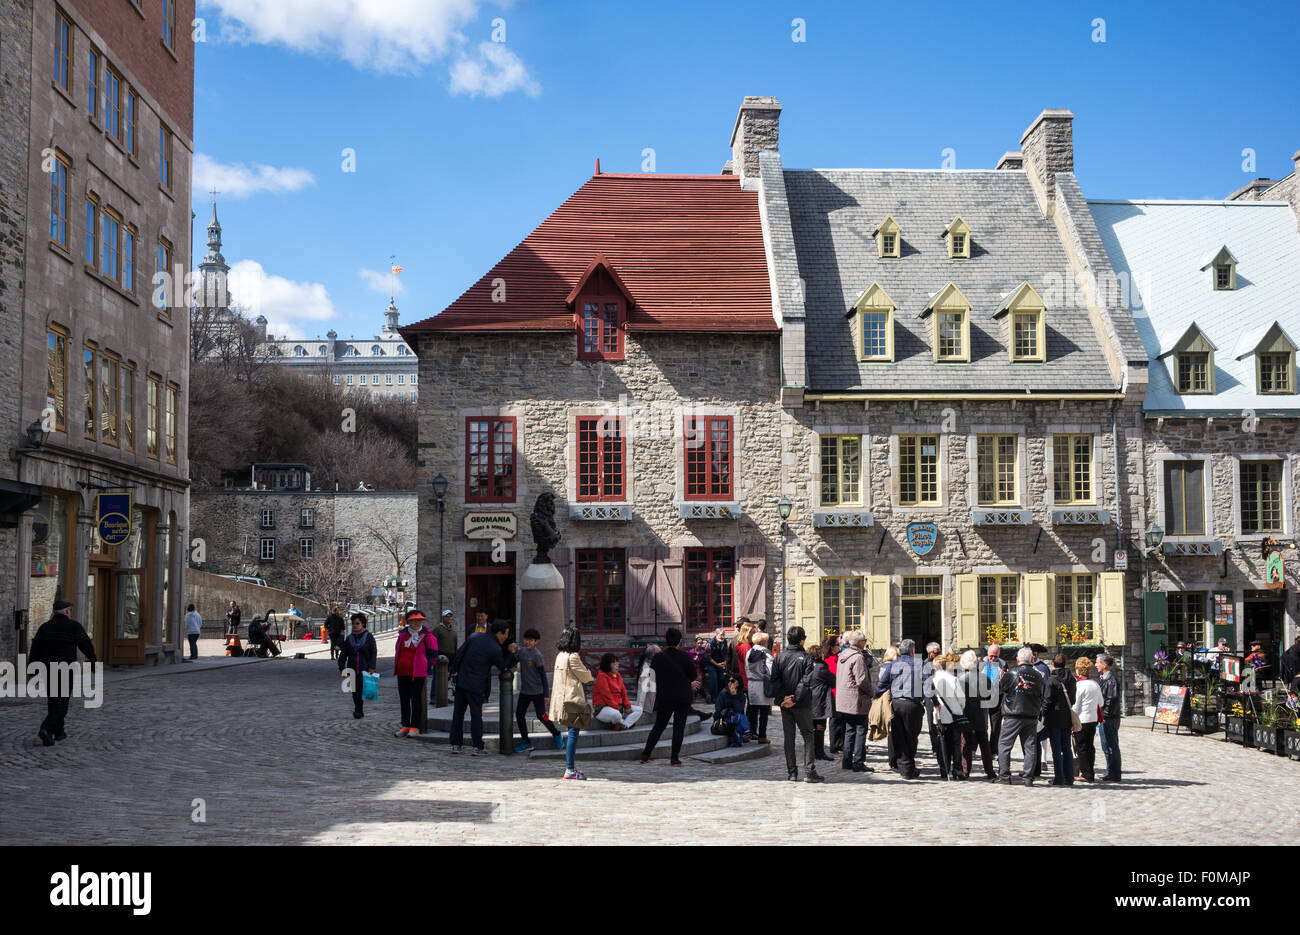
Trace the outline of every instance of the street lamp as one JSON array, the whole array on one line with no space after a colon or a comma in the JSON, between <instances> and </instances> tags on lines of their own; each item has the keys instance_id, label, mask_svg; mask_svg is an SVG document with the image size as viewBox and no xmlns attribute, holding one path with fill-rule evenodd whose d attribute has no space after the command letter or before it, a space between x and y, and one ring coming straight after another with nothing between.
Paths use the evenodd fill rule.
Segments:
<instances>
[{"instance_id":1,"label":"street lamp","mask_svg":"<svg viewBox=\"0 0 1300 935\"><path fill-rule=\"evenodd\" d=\"M781 643L784 648L787 616L786 576L788 532L789 528L787 520L791 514L793 505L790 499L783 494L777 502L777 511L781 520L780 529L782 549L781 574Z\"/></svg>"},{"instance_id":2,"label":"street lamp","mask_svg":"<svg viewBox=\"0 0 1300 935\"><path fill-rule=\"evenodd\" d=\"M1153 523L1145 532L1145 541L1148 551L1153 553L1159 549L1163 541L1164 535L1164 530L1157 524Z\"/></svg>"},{"instance_id":3,"label":"street lamp","mask_svg":"<svg viewBox=\"0 0 1300 935\"><path fill-rule=\"evenodd\" d=\"M440 472L431 482L439 513L440 523L439 568L439 614L443 605L443 588L444 566L443 558L445 537L445 499L448 487L448 481Z\"/></svg>"}]
</instances>

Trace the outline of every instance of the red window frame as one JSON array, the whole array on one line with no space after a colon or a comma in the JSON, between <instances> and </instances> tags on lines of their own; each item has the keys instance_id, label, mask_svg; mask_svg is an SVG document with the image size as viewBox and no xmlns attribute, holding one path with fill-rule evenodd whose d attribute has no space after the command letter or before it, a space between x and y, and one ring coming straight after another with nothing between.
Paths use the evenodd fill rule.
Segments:
<instances>
[{"instance_id":1,"label":"red window frame","mask_svg":"<svg viewBox=\"0 0 1300 935\"><path fill-rule=\"evenodd\" d=\"M689 500L731 500L734 487L734 428L732 416L687 416L684 423L684 499Z\"/></svg>"},{"instance_id":2,"label":"red window frame","mask_svg":"<svg viewBox=\"0 0 1300 935\"><path fill-rule=\"evenodd\" d=\"M689 631L713 630L719 627L731 627L733 620L736 564L734 548L691 548L685 550L686 605L685 610L685 624Z\"/></svg>"},{"instance_id":3,"label":"red window frame","mask_svg":"<svg viewBox=\"0 0 1300 935\"><path fill-rule=\"evenodd\" d=\"M624 332L626 301L622 295L598 295L592 294L579 297L575 304L577 328L577 355L579 359L600 360L625 360Z\"/></svg>"},{"instance_id":4,"label":"red window frame","mask_svg":"<svg viewBox=\"0 0 1300 935\"><path fill-rule=\"evenodd\" d=\"M576 426L577 448L577 475L576 500L580 502L617 502L625 499L626 479L626 438L623 431L623 420L614 416L578 417Z\"/></svg>"},{"instance_id":5,"label":"red window frame","mask_svg":"<svg viewBox=\"0 0 1300 935\"><path fill-rule=\"evenodd\" d=\"M516 417L466 417L466 447L465 451L466 503L505 503L514 501L516 488ZM475 485L476 476L484 478L484 484ZM483 485L489 488L485 494L481 489ZM504 432L504 438L498 438L498 432ZM502 468L509 469L504 473L497 473Z\"/></svg>"},{"instance_id":6,"label":"red window frame","mask_svg":"<svg viewBox=\"0 0 1300 935\"><path fill-rule=\"evenodd\" d=\"M575 625L580 631L622 632L626 625L626 554L623 548L596 548L575 550L574 578L575 586Z\"/></svg>"}]
</instances>

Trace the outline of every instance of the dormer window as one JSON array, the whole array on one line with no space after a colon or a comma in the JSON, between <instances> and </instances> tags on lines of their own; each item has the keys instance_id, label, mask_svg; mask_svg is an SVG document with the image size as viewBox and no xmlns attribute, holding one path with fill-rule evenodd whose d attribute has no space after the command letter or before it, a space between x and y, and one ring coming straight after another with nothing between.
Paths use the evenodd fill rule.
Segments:
<instances>
[{"instance_id":1,"label":"dormer window","mask_svg":"<svg viewBox=\"0 0 1300 935\"><path fill-rule=\"evenodd\" d=\"M300 345L296 345L293 350L293 355L296 357L302 357L307 356L306 350Z\"/></svg>"},{"instance_id":2,"label":"dormer window","mask_svg":"<svg viewBox=\"0 0 1300 935\"><path fill-rule=\"evenodd\" d=\"M604 258L600 256L593 260L566 299L574 308L578 342L577 357L583 360L625 360L624 336L630 298L625 287Z\"/></svg>"},{"instance_id":3,"label":"dormer window","mask_svg":"<svg viewBox=\"0 0 1300 935\"><path fill-rule=\"evenodd\" d=\"M371 356L384 356L385 353L381 346L377 345L373 345L371 349Z\"/></svg>"},{"instance_id":4,"label":"dormer window","mask_svg":"<svg viewBox=\"0 0 1300 935\"><path fill-rule=\"evenodd\" d=\"M1006 337L1011 362L1043 362L1046 358L1045 323L1045 306L1040 296L1027 281L1011 292L994 317L1007 316Z\"/></svg>"},{"instance_id":5,"label":"dormer window","mask_svg":"<svg viewBox=\"0 0 1300 935\"><path fill-rule=\"evenodd\" d=\"M1173 357L1173 375L1175 387L1179 394L1215 394L1215 375L1214 352L1218 349L1193 322L1171 349L1160 355L1161 358Z\"/></svg>"},{"instance_id":6,"label":"dormer window","mask_svg":"<svg viewBox=\"0 0 1300 935\"><path fill-rule=\"evenodd\" d=\"M879 258L899 258L900 254L901 234L901 229L891 215L886 217L873 234L877 241L878 249Z\"/></svg>"},{"instance_id":7,"label":"dormer window","mask_svg":"<svg viewBox=\"0 0 1300 935\"><path fill-rule=\"evenodd\" d=\"M947 244L949 258L956 259L965 259L970 257L970 239L971 229L961 217L957 216L948 226L942 234Z\"/></svg>"},{"instance_id":8,"label":"dormer window","mask_svg":"<svg viewBox=\"0 0 1300 935\"><path fill-rule=\"evenodd\" d=\"M1252 337L1243 340L1248 346L1246 351L1238 357L1239 360L1252 353L1255 357L1258 393L1271 395L1296 394L1296 375L1295 371L1296 345L1278 322L1274 322L1259 340Z\"/></svg>"},{"instance_id":9,"label":"dormer window","mask_svg":"<svg viewBox=\"0 0 1300 935\"><path fill-rule=\"evenodd\" d=\"M1238 261L1225 244L1216 252L1210 255L1201 265L1201 271L1210 270L1212 287L1216 291L1231 291L1237 288L1235 269Z\"/></svg>"},{"instance_id":10,"label":"dormer window","mask_svg":"<svg viewBox=\"0 0 1300 935\"><path fill-rule=\"evenodd\" d=\"M954 283L948 283L932 300L921 316L933 315L933 347L934 359L938 362L970 362L970 304Z\"/></svg>"},{"instance_id":11,"label":"dormer window","mask_svg":"<svg viewBox=\"0 0 1300 935\"><path fill-rule=\"evenodd\" d=\"M894 360L893 318L896 307L892 299L877 282L873 282L848 312L852 322L851 326L859 361L888 362Z\"/></svg>"}]
</instances>

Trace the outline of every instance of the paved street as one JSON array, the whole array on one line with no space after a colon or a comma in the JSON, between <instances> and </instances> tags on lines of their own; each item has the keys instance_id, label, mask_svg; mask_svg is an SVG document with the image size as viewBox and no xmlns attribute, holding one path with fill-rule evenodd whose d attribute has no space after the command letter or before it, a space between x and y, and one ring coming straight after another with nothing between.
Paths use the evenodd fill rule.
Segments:
<instances>
[{"instance_id":1,"label":"paved street","mask_svg":"<svg viewBox=\"0 0 1300 935\"><path fill-rule=\"evenodd\" d=\"M1283 843L1300 821L1299 764L1205 738L1150 734L1145 719L1129 719L1121 732L1127 781L1120 786L1011 787L932 780L908 783L881 771L866 779L845 775L832 763L823 786L787 783L780 754L732 765L602 762L587 763L588 782L565 782L558 764L503 757L454 757L440 744L394 739L398 699L390 678L362 721L354 720L327 655L280 659L216 668L203 663L165 674L135 670L108 683L100 709L71 708L68 740L48 750L35 737L44 702L0 701L0 779L9 797L0 844L334 843L684 843L695 841L703 817L745 814L749 802L777 820L723 825L717 843L1009 843L1023 840L1025 826L1067 840L1119 844L1203 844L1223 841L1222 819L1252 806L1270 819L1251 826L1252 843ZM204 800L206 822L191 821L196 799ZM921 768L933 776L933 762L926 753ZM883 747L868 761L882 769ZM847 822L837 819L847 809L861 810ZM384 639L380 651L391 659L391 639Z\"/></svg>"}]
</instances>

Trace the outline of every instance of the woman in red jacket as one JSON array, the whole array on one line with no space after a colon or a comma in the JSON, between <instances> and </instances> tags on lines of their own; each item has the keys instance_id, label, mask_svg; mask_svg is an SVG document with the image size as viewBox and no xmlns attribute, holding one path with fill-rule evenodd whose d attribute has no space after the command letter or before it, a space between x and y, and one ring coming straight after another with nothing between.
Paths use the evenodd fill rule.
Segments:
<instances>
[{"instance_id":1,"label":"woman in red jacket","mask_svg":"<svg viewBox=\"0 0 1300 935\"><path fill-rule=\"evenodd\" d=\"M620 667L617 658L611 653L606 653L601 657L598 673L593 687L592 702L595 719L609 725L616 730L622 730L634 726L641 716L642 708L631 704L626 688L619 672Z\"/></svg>"},{"instance_id":2,"label":"woman in red jacket","mask_svg":"<svg viewBox=\"0 0 1300 935\"><path fill-rule=\"evenodd\" d=\"M394 734L399 737L419 736L420 704L425 697L427 676L435 670L438 657L437 642L431 631L424 625L426 618L417 610L413 610L406 617L406 627L398 632L395 648L394 671L397 678L401 710L401 726Z\"/></svg>"}]
</instances>

